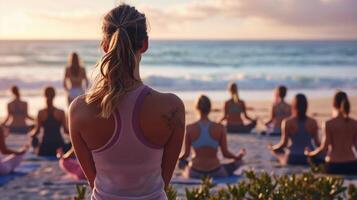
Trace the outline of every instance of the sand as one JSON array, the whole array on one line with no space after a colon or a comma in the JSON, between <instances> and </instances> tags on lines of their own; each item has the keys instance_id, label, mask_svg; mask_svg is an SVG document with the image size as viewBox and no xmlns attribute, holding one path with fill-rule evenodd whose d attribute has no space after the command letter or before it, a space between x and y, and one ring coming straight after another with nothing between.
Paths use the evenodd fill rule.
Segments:
<instances>
[{"instance_id":1,"label":"sand","mask_svg":"<svg viewBox=\"0 0 357 200\"><path fill-rule=\"evenodd\" d=\"M39 169L25 176L16 178L4 186L0 188L1 200L26 199L34 199L38 200L45 199L72 199L75 193L75 184L58 184L65 178L65 174L61 171L56 161L36 161L42 165ZM266 147L269 142L275 143L280 139L278 138L260 136L254 135L228 135L229 148L234 152L238 152L240 148L246 148L248 153L245 159L246 164L243 169L251 168L268 171L277 174L282 174L295 172L297 173L308 170L307 168L295 167L280 167L272 158ZM331 99L322 98L320 99L314 99L310 100L309 110L309 114L316 117L320 125L325 120L331 116ZM269 113L269 107L272 103L268 101L251 101L246 103L250 109L249 114L253 117L259 117L260 120L258 129L263 129L262 122L267 120ZM187 123L193 122L197 118L194 108L193 101L185 101L187 116ZM222 116L221 109L224 102L217 101L213 103L213 111L211 115L211 120L218 120ZM7 139L7 143L12 147L19 147L27 137L23 136L10 135ZM352 108L357 107L357 97L351 97ZM182 197L184 186L173 185L178 189ZM357 109L352 110L352 116L357 117ZM352 182L357 184L356 179ZM64 102L60 105L65 106ZM175 173L180 172L176 169Z\"/></svg>"}]
</instances>

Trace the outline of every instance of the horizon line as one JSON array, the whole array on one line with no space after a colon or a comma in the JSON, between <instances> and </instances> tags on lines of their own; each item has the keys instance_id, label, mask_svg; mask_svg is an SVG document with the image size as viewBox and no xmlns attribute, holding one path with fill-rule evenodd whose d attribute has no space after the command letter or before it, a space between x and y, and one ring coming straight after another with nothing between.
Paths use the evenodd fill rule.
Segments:
<instances>
[{"instance_id":1,"label":"horizon line","mask_svg":"<svg viewBox=\"0 0 357 200\"><path fill-rule=\"evenodd\" d=\"M149 40L156 41L357 41L357 38L304 38L284 38L280 39L272 38L265 38L267 39L262 38L258 38L254 39L254 38L249 39L239 38L229 38L225 39L219 38L214 38L210 39L210 38L205 39L189 38L179 38L175 39L171 38L152 38ZM48 41L101 41L101 39L88 38L88 39L66 38L60 39L62 38L46 39L41 39L35 38L37 39L19 38L12 38L8 39L4 38L0 38L0 41L37 41L41 42L41 41L45 42Z\"/></svg>"}]
</instances>

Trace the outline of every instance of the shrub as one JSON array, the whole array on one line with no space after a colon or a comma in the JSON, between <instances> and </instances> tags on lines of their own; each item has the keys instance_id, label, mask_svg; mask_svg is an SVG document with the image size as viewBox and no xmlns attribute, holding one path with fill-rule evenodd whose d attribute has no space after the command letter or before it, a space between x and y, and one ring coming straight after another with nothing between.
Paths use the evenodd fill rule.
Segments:
<instances>
[{"instance_id":1,"label":"shrub","mask_svg":"<svg viewBox=\"0 0 357 200\"><path fill-rule=\"evenodd\" d=\"M241 200L245 199L264 200L314 200L318 199L329 200L338 200L342 199L357 200L357 187L351 184L348 188L344 186L344 179L339 177L320 176L314 175L312 172L308 173L276 176L270 175L266 172L256 173L252 171L245 172L246 179L234 185L228 185L224 189L215 190L214 185L211 178L206 177L202 179L201 185L199 187L190 189L186 188L185 191L186 200ZM170 195L173 189L171 186L168 196L170 200L173 200L177 198L177 192L174 196Z\"/></svg>"}]
</instances>

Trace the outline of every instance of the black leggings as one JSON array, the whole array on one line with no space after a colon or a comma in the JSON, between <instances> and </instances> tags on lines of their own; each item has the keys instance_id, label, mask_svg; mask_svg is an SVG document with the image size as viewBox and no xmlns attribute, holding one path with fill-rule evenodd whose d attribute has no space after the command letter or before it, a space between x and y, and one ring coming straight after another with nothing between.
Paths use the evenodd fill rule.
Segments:
<instances>
[{"instance_id":1,"label":"black leggings","mask_svg":"<svg viewBox=\"0 0 357 200\"><path fill-rule=\"evenodd\" d=\"M225 164L221 164L221 166L216 169L209 171L204 171L195 169L191 167L187 170L189 170L189 177L191 178L195 178L210 177L215 178L232 176L234 173L243 163L242 161L233 161ZM189 167L188 166L188 161L186 160L180 160L179 162L179 166L181 169Z\"/></svg>"},{"instance_id":2,"label":"black leggings","mask_svg":"<svg viewBox=\"0 0 357 200\"><path fill-rule=\"evenodd\" d=\"M347 175L357 175L357 159L356 161L352 161L340 163L329 162L325 163L325 172L329 174Z\"/></svg>"},{"instance_id":3,"label":"black leggings","mask_svg":"<svg viewBox=\"0 0 357 200\"><path fill-rule=\"evenodd\" d=\"M254 121L250 123L245 125L244 124L240 125L235 125L227 124L227 133L240 134L248 134L252 131L251 130L255 128L257 123L258 122Z\"/></svg>"}]
</instances>

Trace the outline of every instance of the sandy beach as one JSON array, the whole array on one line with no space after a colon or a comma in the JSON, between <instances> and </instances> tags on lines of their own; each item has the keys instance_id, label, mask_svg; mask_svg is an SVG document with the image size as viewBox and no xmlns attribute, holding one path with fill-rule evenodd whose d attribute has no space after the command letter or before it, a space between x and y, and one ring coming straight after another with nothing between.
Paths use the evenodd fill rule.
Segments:
<instances>
[{"instance_id":1,"label":"sandy beach","mask_svg":"<svg viewBox=\"0 0 357 200\"><path fill-rule=\"evenodd\" d=\"M49 199L71 199L75 194L75 183L61 171L57 161L31 161L41 165L38 169L24 176L15 178L4 186L0 187L1 199L5 200L22 199L34 200ZM260 136L255 134L249 135L229 135L228 139L229 147L234 152L238 152L240 148L246 148L248 153L245 159L245 166L240 170L251 168L259 171L263 170L274 173L279 174L307 171L309 168L295 167L280 167L272 158L266 147L269 142L275 143L280 139L275 137ZM331 116L331 108L332 100L329 98L315 98L309 100L309 112L311 116L315 116L320 125L325 120ZM252 117L258 117L260 120L258 128L261 131L263 127L261 121L266 121L269 115L269 107L272 103L267 100L253 100L246 103L250 110L249 113ZM185 100L187 124L192 122L197 118L194 106L194 101L190 100ZM7 143L12 147L20 147L27 138L26 136L10 135L7 139ZM222 101L213 101L213 111L210 118L217 121L222 115L221 110L223 103ZM352 105L352 112L351 116L357 117L357 109L354 109L357 104L357 97L355 96L350 98ZM57 102L58 107L66 108L64 97L60 96ZM184 189L185 185L174 185L178 190L181 197L184 193ZM179 170L175 170L175 175L180 174ZM357 184L357 180L347 181ZM41 104L34 106L39 108ZM238 169L237 173L242 172Z\"/></svg>"}]
</instances>

